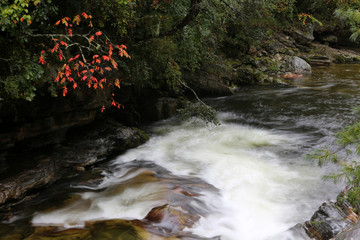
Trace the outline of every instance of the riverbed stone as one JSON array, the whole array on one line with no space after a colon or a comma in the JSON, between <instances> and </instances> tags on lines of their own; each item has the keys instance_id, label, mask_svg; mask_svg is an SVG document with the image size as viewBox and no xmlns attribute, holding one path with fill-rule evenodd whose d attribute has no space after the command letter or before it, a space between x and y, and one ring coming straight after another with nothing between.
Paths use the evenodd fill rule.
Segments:
<instances>
[{"instance_id":1,"label":"riverbed stone","mask_svg":"<svg viewBox=\"0 0 360 240\"><path fill-rule=\"evenodd\" d=\"M310 220L311 221L306 221L304 225L307 229L308 235L316 239L322 240L326 240L330 239L334 237L340 233L349 230L355 223L347 217L348 215L343 207L345 207L333 202L324 202L319 208L313 215Z\"/></svg>"}]
</instances>

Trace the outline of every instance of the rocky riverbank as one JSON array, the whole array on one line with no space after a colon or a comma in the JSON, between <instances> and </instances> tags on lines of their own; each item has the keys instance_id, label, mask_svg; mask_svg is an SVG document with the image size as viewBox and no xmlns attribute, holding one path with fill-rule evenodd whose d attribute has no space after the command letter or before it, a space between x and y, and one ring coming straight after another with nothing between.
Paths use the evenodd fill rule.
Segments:
<instances>
[{"instance_id":1,"label":"rocky riverbank","mask_svg":"<svg viewBox=\"0 0 360 240\"><path fill-rule=\"evenodd\" d=\"M72 174L76 174L77 171L86 171L87 168L124 151L129 148L133 148L145 142L149 137L142 131L135 128L126 127L113 120L107 120L105 121L95 122L80 129L74 130L73 135L69 140L57 146L50 147L46 152L32 151L28 152L26 151L19 153L10 153L14 156L8 156L8 162L4 162L7 171L17 173L8 177L3 176L0 180L0 205L17 202L41 189L45 188L60 179ZM30 162L32 166L23 166L12 163L10 161L20 161L19 159Z\"/></svg>"}]
</instances>

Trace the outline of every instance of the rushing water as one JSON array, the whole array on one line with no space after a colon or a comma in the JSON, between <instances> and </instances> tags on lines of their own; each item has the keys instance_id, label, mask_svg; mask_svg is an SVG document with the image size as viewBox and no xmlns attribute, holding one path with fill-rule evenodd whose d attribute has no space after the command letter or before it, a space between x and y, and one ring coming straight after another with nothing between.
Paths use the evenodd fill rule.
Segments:
<instances>
[{"instance_id":1,"label":"rushing water","mask_svg":"<svg viewBox=\"0 0 360 240\"><path fill-rule=\"evenodd\" d=\"M102 181L99 185L85 186L74 186L88 190L79 194L79 199L67 207L44 213L37 213L32 220L34 225L58 225L68 227L83 226L86 221L97 219L142 219L152 208L165 204L164 193L167 187L160 182L142 177L149 169L160 175L165 171L184 179L196 177L215 187L218 191L202 189L198 198L190 204L202 217L193 228L186 230L203 237L221 236L222 240L238 240L293 239L285 232L289 228L310 218L312 214L324 201L334 199L342 187L321 180L322 175L337 169L331 164L323 168L318 168L314 162L304 159L304 155L324 145L334 147L332 134L340 129L352 120L352 108L359 105L360 73L358 65L339 65L328 68L315 68L313 74L302 79L289 81L289 87L243 87L233 96L206 100L219 111L221 126L204 126L197 123L184 122L174 119L160 122L150 127L151 138L147 143L120 156L110 163ZM184 180L184 188L188 183Z\"/></svg>"}]
</instances>

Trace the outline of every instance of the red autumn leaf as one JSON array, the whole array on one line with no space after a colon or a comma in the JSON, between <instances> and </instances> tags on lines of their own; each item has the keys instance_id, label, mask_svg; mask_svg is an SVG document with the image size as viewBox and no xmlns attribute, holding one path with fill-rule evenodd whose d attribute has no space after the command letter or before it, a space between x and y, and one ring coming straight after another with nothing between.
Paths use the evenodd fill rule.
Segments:
<instances>
[{"instance_id":1,"label":"red autumn leaf","mask_svg":"<svg viewBox=\"0 0 360 240\"><path fill-rule=\"evenodd\" d=\"M102 106L101 111L102 112L104 112L106 108L104 107L106 106Z\"/></svg>"},{"instance_id":2,"label":"red autumn leaf","mask_svg":"<svg viewBox=\"0 0 360 240\"><path fill-rule=\"evenodd\" d=\"M70 77L68 77L69 82L74 82L74 79Z\"/></svg>"},{"instance_id":3,"label":"red autumn leaf","mask_svg":"<svg viewBox=\"0 0 360 240\"><path fill-rule=\"evenodd\" d=\"M70 62L74 60L75 59L71 58L67 61Z\"/></svg>"},{"instance_id":4,"label":"red autumn leaf","mask_svg":"<svg viewBox=\"0 0 360 240\"><path fill-rule=\"evenodd\" d=\"M62 41L60 41L60 44L67 47L68 45L66 42Z\"/></svg>"},{"instance_id":5,"label":"red autumn leaf","mask_svg":"<svg viewBox=\"0 0 360 240\"><path fill-rule=\"evenodd\" d=\"M94 82L98 82L97 78L93 76L91 76L91 80Z\"/></svg>"},{"instance_id":6,"label":"red autumn leaf","mask_svg":"<svg viewBox=\"0 0 360 240\"><path fill-rule=\"evenodd\" d=\"M103 32L99 31L94 34L97 36L101 36L103 34L101 33Z\"/></svg>"},{"instance_id":7,"label":"red autumn leaf","mask_svg":"<svg viewBox=\"0 0 360 240\"><path fill-rule=\"evenodd\" d=\"M110 59L108 56L104 55L102 56L103 60L109 61Z\"/></svg>"},{"instance_id":8,"label":"red autumn leaf","mask_svg":"<svg viewBox=\"0 0 360 240\"><path fill-rule=\"evenodd\" d=\"M78 83L74 82L73 87L73 89L76 89L77 88L77 84Z\"/></svg>"},{"instance_id":9,"label":"red autumn leaf","mask_svg":"<svg viewBox=\"0 0 360 240\"><path fill-rule=\"evenodd\" d=\"M82 15L86 20L88 17L88 15L84 12L83 11Z\"/></svg>"},{"instance_id":10,"label":"red autumn leaf","mask_svg":"<svg viewBox=\"0 0 360 240\"><path fill-rule=\"evenodd\" d=\"M92 69L88 70L92 73L94 73L94 69Z\"/></svg>"},{"instance_id":11,"label":"red autumn leaf","mask_svg":"<svg viewBox=\"0 0 360 240\"><path fill-rule=\"evenodd\" d=\"M53 48L53 49L50 50L51 53L58 51L59 46L58 42Z\"/></svg>"},{"instance_id":12,"label":"red autumn leaf","mask_svg":"<svg viewBox=\"0 0 360 240\"><path fill-rule=\"evenodd\" d=\"M85 65L83 62L79 60L79 63L83 68Z\"/></svg>"},{"instance_id":13,"label":"red autumn leaf","mask_svg":"<svg viewBox=\"0 0 360 240\"><path fill-rule=\"evenodd\" d=\"M93 59L98 58L99 58L99 55L93 55Z\"/></svg>"},{"instance_id":14,"label":"red autumn leaf","mask_svg":"<svg viewBox=\"0 0 360 240\"><path fill-rule=\"evenodd\" d=\"M55 24L56 26L60 24L61 20L58 20Z\"/></svg>"},{"instance_id":15,"label":"red autumn leaf","mask_svg":"<svg viewBox=\"0 0 360 240\"><path fill-rule=\"evenodd\" d=\"M64 86L63 89L63 96L67 96L66 95L68 91L66 86Z\"/></svg>"},{"instance_id":16,"label":"red autumn leaf","mask_svg":"<svg viewBox=\"0 0 360 240\"><path fill-rule=\"evenodd\" d=\"M73 58L75 59L79 58L80 54L78 54Z\"/></svg>"},{"instance_id":17,"label":"red autumn leaf","mask_svg":"<svg viewBox=\"0 0 360 240\"><path fill-rule=\"evenodd\" d=\"M68 29L68 34L69 36L73 36L73 34L72 29Z\"/></svg>"},{"instance_id":18,"label":"red autumn leaf","mask_svg":"<svg viewBox=\"0 0 360 240\"><path fill-rule=\"evenodd\" d=\"M89 39L89 42L92 42L94 40L94 36L92 34Z\"/></svg>"},{"instance_id":19,"label":"red autumn leaf","mask_svg":"<svg viewBox=\"0 0 360 240\"><path fill-rule=\"evenodd\" d=\"M63 84L66 80L66 78L65 77L61 79L60 84Z\"/></svg>"},{"instance_id":20,"label":"red autumn leaf","mask_svg":"<svg viewBox=\"0 0 360 240\"><path fill-rule=\"evenodd\" d=\"M87 70L84 70L80 73L84 75L86 72L87 74Z\"/></svg>"},{"instance_id":21,"label":"red autumn leaf","mask_svg":"<svg viewBox=\"0 0 360 240\"><path fill-rule=\"evenodd\" d=\"M62 61L63 59L63 54L61 50L60 50L58 54L59 60Z\"/></svg>"},{"instance_id":22,"label":"red autumn leaf","mask_svg":"<svg viewBox=\"0 0 360 240\"><path fill-rule=\"evenodd\" d=\"M87 76L85 75L80 79L83 81L87 79Z\"/></svg>"}]
</instances>

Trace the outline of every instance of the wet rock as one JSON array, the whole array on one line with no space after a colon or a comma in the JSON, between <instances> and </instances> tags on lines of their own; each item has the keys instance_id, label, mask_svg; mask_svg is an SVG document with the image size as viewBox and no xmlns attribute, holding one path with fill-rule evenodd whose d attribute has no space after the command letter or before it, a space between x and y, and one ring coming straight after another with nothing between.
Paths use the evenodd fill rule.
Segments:
<instances>
[{"instance_id":1,"label":"wet rock","mask_svg":"<svg viewBox=\"0 0 360 240\"><path fill-rule=\"evenodd\" d=\"M98 163L124 151L130 148L136 147L148 140L148 136L142 131L138 129L126 127L115 121L111 120L104 122L98 122L80 129L75 130L71 133L75 136L69 136L70 140L50 151L46 157L40 157L39 161L35 155L34 159L27 156L20 156L27 161L35 161L38 163L34 166L28 166L27 168L19 170L17 165L13 166L20 172L13 176L6 178L0 179L0 205L10 201L16 201L20 200L28 194L32 193L53 183L59 179L75 172L75 174L85 170L84 167Z\"/></svg>"},{"instance_id":2,"label":"wet rock","mask_svg":"<svg viewBox=\"0 0 360 240\"><path fill-rule=\"evenodd\" d=\"M338 203L328 202L322 204L319 208L313 215L311 219L304 224L307 229L307 232L310 237L321 240L326 240L330 239L334 237L340 233L349 230L355 223L347 216L352 215L352 211L348 208L350 207L345 205L341 205Z\"/></svg>"},{"instance_id":3,"label":"wet rock","mask_svg":"<svg viewBox=\"0 0 360 240\"><path fill-rule=\"evenodd\" d=\"M293 57L287 56L284 60L281 67L283 71L288 72L292 72L298 74L309 74L312 72L310 64L301 58L296 56Z\"/></svg>"},{"instance_id":4,"label":"wet rock","mask_svg":"<svg viewBox=\"0 0 360 240\"><path fill-rule=\"evenodd\" d=\"M0 205L5 203L11 200L18 200L26 196L27 194L44 187L54 182L58 179L57 172L60 166L55 162L47 158L41 160L35 168L25 171L14 176L10 178L1 180L0 183Z\"/></svg>"},{"instance_id":5,"label":"wet rock","mask_svg":"<svg viewBox=\"0 0 360 240\"><path fill-rule=\"evenodd\" d=\"M208 213L204 204L199 198L204 191L209 191L215 194L219 191L216 188L195 177L175 176L165 169L149 161L136 160L121 164L121 168L127 171L127 175L132 176L126 180L126 184L121 184L105 189L99 194L99 198L105 198L124 191L124 188L129 188L134 187L140 189L145 186L149 186L149 183L160 186L162 190L156 197L163 200L165 204L152 208L143 219L129 220L118 219L87 221L83 229L63 229L59 226L41 226L33 227L33 231L29 232L25 235L24 239L28 240L63 239L97 239L102 240L111 239L129 240L133 239L142 240L154 239L165 240L174 240L178 239L189 240L220 240L220 237L207 238L198 236L184 229L190 229L200 218ZM70 209L89 208L93 205L89 199L78 198L68 202L65 206L70 207Z\"/></svg>"},{"instance_id":6,"label":"wet rock","mask_svg":"<svg viewBox=\"0 0 360 240\"><path fill-rule=\"evenodd\" d=\"M353 240L360 239L360 223L357 223L356 225L351 228L351 229L336 236L335 240Z\"/></svg>"},{"instance_id":7,"label":"wet rock","mask_svg":"<svg viewBox=\"0 0 360 240\"><path fill-rule=\"evenodd\" d=\"M329 57L319 56L314 56L309 59L309 62L312 67L313 66L329 66L331 63L331 59Z\"/></svg>"},{"instance_id":8,"label":"wet rock","mask_svg":"<svg viewBox=\"0 0 360 240\"><path fill-rule=\"evenodd\" d=\"M176 233L182 231L186 227L192 227L200 218L200 216L189 213L185 211L181 207L171 206L167 204L162 206L153 208L147 215L144 220L145 222L153 227L161 227L165 232L170 233Z\"/></svg>"}]
</instances>

